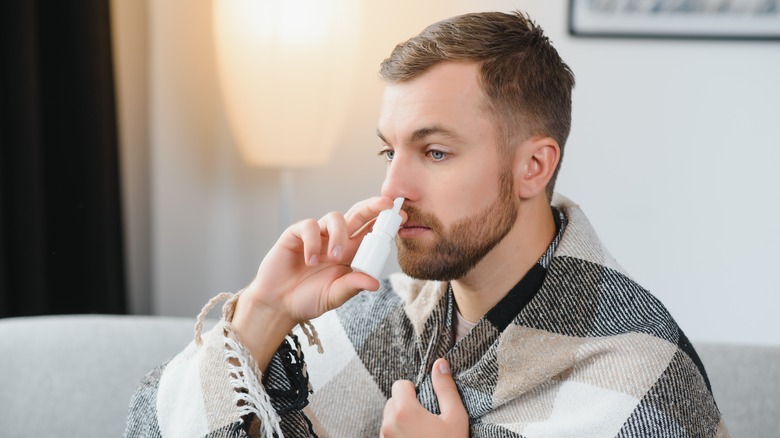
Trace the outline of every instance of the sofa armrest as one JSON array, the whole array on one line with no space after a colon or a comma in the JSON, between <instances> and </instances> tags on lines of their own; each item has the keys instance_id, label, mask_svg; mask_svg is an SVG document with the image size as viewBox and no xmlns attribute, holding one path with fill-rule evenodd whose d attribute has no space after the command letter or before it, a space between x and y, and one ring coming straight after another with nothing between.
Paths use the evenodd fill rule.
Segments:
<instances>
[{"instance_id":1,"label":"sofa armrest","mask_svg":"<svg viewBox=\"0 0 780 438\"><path fill-rule=\"evenodd\" d=\"M733 437L776 437L780 427L780 347L735 345L714 343L696 343L695 347L703 363L709 377L716 402Z\"/></svg>"},{"instance_id":2,"label":"sofa armrest","mask_svg":"<svg viewBox=\"0 0 780 438\"><path fill-rule=\"evenodd\" d=\"M121 436L124 430L127 412L131 396L145 374L153 368L173 357L193 339L194 318L180 318L136 316L79 315L75 316L53 316L0 319L0 378L0 428L5 436L68 436L91 437Z\"/></svg>"}]
</instances>

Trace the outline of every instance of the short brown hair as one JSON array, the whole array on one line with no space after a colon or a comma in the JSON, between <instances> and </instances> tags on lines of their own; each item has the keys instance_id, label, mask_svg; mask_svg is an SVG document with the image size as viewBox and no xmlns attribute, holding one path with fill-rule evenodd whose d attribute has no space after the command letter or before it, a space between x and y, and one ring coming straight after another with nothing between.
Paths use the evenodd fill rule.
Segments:
<instances>
[{"instance_id":1,"label":"short brown hair","mask_svg":"<svg viewBox=\"0 0 780 438\"><path fill-rule=\"evenodd\" d=\"M390 56L381 63L380 77L388 82L404 82L418 77L435 65L445 61L464 62L476 62L480 64L480 84L487 98L487 109L497 118L496 125L505 142L519 135L523 139L536 135L549 136L557 141L561 150L561 159L571 125L571 94L575 80L572 70L565 64L540 27L521 11L512 13L488 12L461 15L432 24L416 36L396 46ZM547 186L547 194L551 197L561 161Z\"/></svg>"}]
</instances>

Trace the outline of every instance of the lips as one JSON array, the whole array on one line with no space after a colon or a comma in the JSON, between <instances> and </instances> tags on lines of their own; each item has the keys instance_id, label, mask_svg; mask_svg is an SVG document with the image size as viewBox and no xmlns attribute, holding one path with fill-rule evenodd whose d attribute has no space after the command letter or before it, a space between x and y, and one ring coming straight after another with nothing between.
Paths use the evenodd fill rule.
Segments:
<instances>
[{"instance_id":1,"label":"lips","mask_svg":"<svg viewBox=\"0 0 780 438\"><path fill-rule=\"evenodd\" d=\"M398 236L402 238L412 238L417 237L430 231L430 228L416 222L411 221L407 221L398 231Z\"/></svg>"}]
</instances>

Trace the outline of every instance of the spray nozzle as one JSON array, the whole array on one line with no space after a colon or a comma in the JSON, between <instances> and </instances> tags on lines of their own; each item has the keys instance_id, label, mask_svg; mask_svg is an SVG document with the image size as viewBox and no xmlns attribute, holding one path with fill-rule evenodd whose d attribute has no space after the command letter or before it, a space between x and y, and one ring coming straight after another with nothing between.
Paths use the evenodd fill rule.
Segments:
<instances>
[{"instance_id":1,"label":"spray nozzle","mask_svg":"<svg viewBox=\"0 0 780 438\"><path fill-rule=\"evenodd\" d=\"M393 212L397 214L401 212L400 211L402 205L405 200L405 198L401 197L399 197L394 200L394 205L392 209Z\"/></svg>"}]
</instances>

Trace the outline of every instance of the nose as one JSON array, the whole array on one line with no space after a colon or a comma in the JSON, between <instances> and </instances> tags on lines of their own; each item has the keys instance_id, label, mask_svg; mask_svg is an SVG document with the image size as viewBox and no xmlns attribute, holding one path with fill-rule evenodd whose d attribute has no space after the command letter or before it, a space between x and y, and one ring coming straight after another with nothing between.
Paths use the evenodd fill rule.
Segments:
<instances>
[{"instance_id":1,"label":"nose","mask_svg":"<svg viewBox=\"0 0 780 438\"><path fill-rule=\"evenodd\" d=\"M398 197L403 197L409 202L417 201L419 193L417 189L418 183L412 163L408 160L404 160L400 153L396 152L394 159L388 166L385 179L382 185L381 191L382 195L394 199Z\"/></svg>"}]
</instances>

